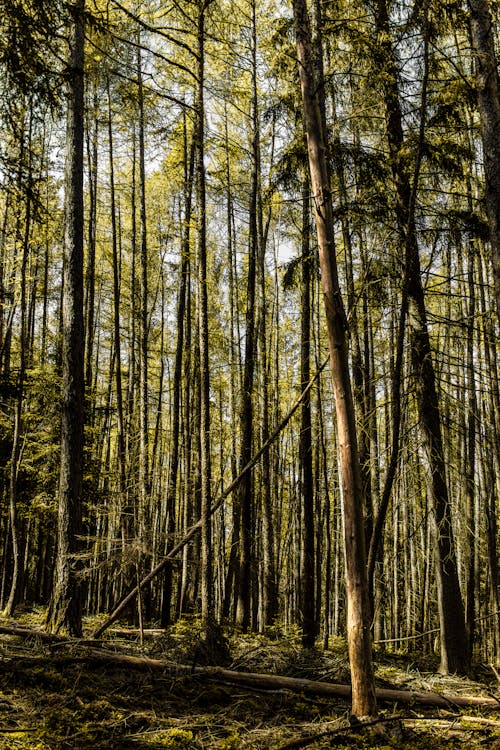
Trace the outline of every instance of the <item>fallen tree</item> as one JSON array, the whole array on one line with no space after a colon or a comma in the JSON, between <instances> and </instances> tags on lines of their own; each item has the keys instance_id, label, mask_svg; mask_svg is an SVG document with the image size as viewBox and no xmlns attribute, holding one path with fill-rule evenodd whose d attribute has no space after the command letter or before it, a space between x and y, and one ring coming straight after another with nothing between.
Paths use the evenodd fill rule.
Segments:
<instances>
[{"instance_id":1,"label":"fallen tree","mask_svg":"<svg viewBox=\"0 0 500 750\"><path fill-rule=\"evenodd\" d=\"M179 664L163 660L99 652L92 653L88 655L98 660L134 668L154 671L167 671L182 675L195 675L213 681L236 685L250 689L265 690L286 690L311 695L331 697L350 700L351 696L351 686L307 679L259 673L241 672L218 667L207 667ZM383 688L376 688L377 700L390 703L416 704L450 709L467 707L500 708L500 701L494 697L486 696L463 696L448 694L440 694L428 691L413 691Z\"/></svg>"},{"instance_id":2,"label":"fallen tree","mask_svg":"<svg viewBox=\"0 0 500 750\"><path fill-rule=\"evenodd\" d=\"M341 684L277 675L236 671L215 666L211 667L181 664L165 660L121 654L89 648L77 640L68 638L66 642L72 650L72 654L63 658L65 664L72 660L76 662L91 662L95 667L108 665L129 669L163 673L167 672L175 676L194 676L210 681L239 686L249 690L270 691L284 690L306 695L330 697L350 701L351 695L351 685ZM407 690L392 688L376 688L377 700L383 703L437 707L446 709L479 708L484 710L499 709L500 700L492 695L466 696L447 693L441 694L429 691ZM40 631L16 627L12 628L2 627L0 633L36 639L40 635ZM37 657L26 657L26 662L55 661L52 657ZM65 641L60 636L56 641L59 647ZM23 659L17 656L15 661L18 665Z\"/></svg>"}]
</instances>

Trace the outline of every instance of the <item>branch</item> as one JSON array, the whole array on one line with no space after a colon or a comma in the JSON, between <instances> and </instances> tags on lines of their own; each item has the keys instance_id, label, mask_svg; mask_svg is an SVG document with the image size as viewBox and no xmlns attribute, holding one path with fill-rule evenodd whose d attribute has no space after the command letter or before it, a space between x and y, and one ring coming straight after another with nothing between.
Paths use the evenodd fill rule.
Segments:
<instances>
[{"instance_id":1,"label":"branch","mask_svg":"<svg viewBox=\"0 0 500 750\"><path fill-rule=\"evenodd\" d=\"M114 4L130 18L146 30L159 35L171 42L183 48L197 60L198 60L198 54L187 44L166 33L163 29L149 24L125 7L117 0L112 0Z\"/></svg>"}]
</instances>

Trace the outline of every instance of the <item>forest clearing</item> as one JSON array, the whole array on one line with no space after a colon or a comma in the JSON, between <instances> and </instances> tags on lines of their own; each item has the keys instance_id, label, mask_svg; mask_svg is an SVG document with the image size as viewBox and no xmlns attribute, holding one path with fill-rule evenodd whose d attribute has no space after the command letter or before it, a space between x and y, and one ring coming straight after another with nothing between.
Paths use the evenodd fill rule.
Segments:
<instances>
[{"instance_id":1,"label":"forest clearing","mask_svg":"<svg viewBox=\"0 0 500 750\"><path fill-rule=\"evenodd\" d=\"M402 747L498 747L500 648L499 506L500 496L500 2L488 0L0 0L0 712L0 740L5 748L191 747L195 748Z\"/></svg>"}]
</instances>

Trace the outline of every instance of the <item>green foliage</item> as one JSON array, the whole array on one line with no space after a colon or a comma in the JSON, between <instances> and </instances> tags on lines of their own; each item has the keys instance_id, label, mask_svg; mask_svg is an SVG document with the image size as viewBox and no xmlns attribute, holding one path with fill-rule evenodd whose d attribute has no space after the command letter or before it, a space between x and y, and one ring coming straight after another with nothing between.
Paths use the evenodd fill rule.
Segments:
<instances>
[{"instance_id":1,"label":"green foliage","mask_svg":"<svg viewBox=\"0 0 500 750\"><path fill-rule=\"evenodd\" d=\"M456 210L450 209L447 213L450 229L451 232L461 231L469 237L487 241L489 237L489 227L487 222L484 217L479 214L472 211L464 210Z\"/></svg>"},{"instance_id":2,"label":"green foliage","mask_svg":"<svg viewBox=\"0 0 500 750\"><path fill-rule=\"evenodd\" d=\"M61 86L60 72L57 68L57 61L60 55L58 45L60 41L64 7L60 0L35 0L28 2L21 0L0 0L0 66L6 74L3 80L3 95L9 106L17 104L11 95L14 91L18 94L34 96L57 108L60 102Z\"/></svg>"},{"instance_id":3,"label":"green foliage","mask_svg":"<svg viewBox=\"0 0 500 750\"><path fill-rule=\"evenodd\" d=\"M183 748L192 748L194 737L193 732L187 730L172 728L166 732L162 732L159 736L155 737L155 745L157 742L159 747L172 748L172 750L180 750Z\"/></svg>"},{"instance_id":4,"label":"green foliage","mask_svg":"<svg viewBox=\"0 0 500 750\"><path fill-rule=\"evenodd\" d=\"M464 111L472 109L475 104L475 90L471 80L462 77L446 80L446 85L439 87L432 96L430 102L431 111L428 120L428 128L448 128L453 129L458 128L462 129L463 125Z\"/></svg>"}]
</instances>

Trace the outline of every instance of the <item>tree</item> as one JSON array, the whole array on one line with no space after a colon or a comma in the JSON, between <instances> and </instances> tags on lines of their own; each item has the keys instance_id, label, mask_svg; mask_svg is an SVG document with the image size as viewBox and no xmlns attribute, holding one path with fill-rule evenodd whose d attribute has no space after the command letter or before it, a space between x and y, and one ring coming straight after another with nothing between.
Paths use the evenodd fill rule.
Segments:
<instances>
[{"instance_id":1,"label":"tree","mask_svg":"<svg viewBox=\"0 0 500 750\"><path fill-rule=\"evenodd\" d=\"M347 321L339 288L336 263L330 181L320 106L318 98L322 91L322 83L315 80L309 18L305 0L293 0L294 22L302 97L304 123L307 139L309 165L316 221L323 292L328 333L332 381L335 397L340 467L344 508L346 575L348 609L347 634L352 686L352 711L358 718L375 716L377 712L371 651L370 618L363 519L361 482L355 422L346 341Z\"/></svg>"},{"instance_id":2,"label":"tree","mask_svg":"<svg viewBox=\"0 0 500 750\"><path fill-rule=\"evenodd\" d=\"M198 0L197 13L197 75L195 137L196 193L197 205L197 271L198 313L198 339L200 363L200 417L199 421L201 492L201 590L202 599L201 613L207 640L212 636L215 622L213 591L213 563L212 528L210 511L211 499L210 384L209 339L206 221L206 192L204 154L205 137L204 76L205 54L205 21L206 11L210 0Z\"/></svg>"},{"instance_id":3,"label":"tree","mask_svg":"<svg viewBox=\"0 0 500 750\"><path fill-rule=\"evenodd\" d=\"M82 619L81 580L78 575L78 563L76 557L79 547L78 537L81 532L82 518L83 440L84 416L84 342L83 303L83 231L84 87L84 0L77 0L69 6L68 42L69 46L66 136L64 269L63 318L62 399L60 480L57 537L57 555L52 596L48 617L48 626L53 633L66 626L71 635L80 636L82 631Z\"/></svg>"},{"instance_id":4,"label":"tree","mask_svg":"<svg viewBox=\"0 0 500 750\"><path fill-rule=\"evenodd\" d=\"M252 456L255 411L254 406L254 388L256 348L256 296L257 264L259 253L258 210L259 189L260 145L259 117L257 91L257 41L255 0L251 5L252 23L252 39L251 43L252 63L252 87L251 110L252 145L252 168L250 194L248 256L246 296L244 370L243 375L240 411L241 435L239 468L241 472ZM239 528L240 532L236 619L237 624L245 631L250 627L252 616L252 560L254 552L255 509L252 499L253 493L253 473L248 471L238 491L238 500L240 516Z\"/></svg>"},{"instance_id":5,"label":"tree","mask_svg":"<svg viewBox=\"0 0 500 750\"><path fill-rule=\"evenodd\" d=\"M313 648L318 632L318 624L316 620L315 591L316 587L315 574L315 529L312 431L311 401L309 392L301 404L301 417L299 441L299 457L300 467L302 528L300 578L300 619L302 627L302 640L304 647ZM306 172L303 179L302 198L303 211L302 220L302 245L301 266L302 272L300 292L301 328L300 369L301 391L305 388L310 380L311 320L311 277L314 266L310 238L310 206L308 177Z\"/></svg>"},{"instance_id":6,"label":"tree","mask_svg":"<svg viewBox=\"0 0 500 750\"><path fill-rule=\"evenodd\" d=\"M485 203L490 231L490 236L497 314L500 322L500 88L492 19L488 0L469 0L471 36L476 60L475 70L482 139L485 182L486 182Z\"/></svg>"}]
</instances>

